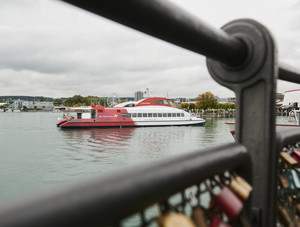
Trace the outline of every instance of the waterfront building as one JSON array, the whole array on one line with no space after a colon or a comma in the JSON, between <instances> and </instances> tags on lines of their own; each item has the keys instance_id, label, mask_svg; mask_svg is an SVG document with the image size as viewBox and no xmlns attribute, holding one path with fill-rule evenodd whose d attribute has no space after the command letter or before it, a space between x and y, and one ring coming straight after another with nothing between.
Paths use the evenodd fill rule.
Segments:
<instances>
[{"instance_id":1,"label":"waterfront building","mask_svg":"<svg viewBox=\"0 0 300 227\"><path fill-rule=\"evenodd\" d=\"M43 101L29 101L23 100L17 99L19 100L13 100L8 106L8 108L13 109L25 109L23 108L32 109L52 109L53 107L53 102Z\"/></svg>"},{"instance_id":2,"label":"waterfront building","mask_svg":"<svg viewBox=\"0 0 300 227\"><path fill-rule=\"evenodd\" d=\"M214 97L217 99L218 103L235 103L236 102L236 98L234 97L221 98L217 96Z\"/></svg>"},{"instance_id":3,"label":"waterfront building","mask_svg":"<svg viewBox=\"0 0 300 227\"><path fill-rule=\"evenodd\" d=\"M144 98L143 93L142 91L136 91L134 95L134 101L138 101Z\"/></svg>"}]
</instances>

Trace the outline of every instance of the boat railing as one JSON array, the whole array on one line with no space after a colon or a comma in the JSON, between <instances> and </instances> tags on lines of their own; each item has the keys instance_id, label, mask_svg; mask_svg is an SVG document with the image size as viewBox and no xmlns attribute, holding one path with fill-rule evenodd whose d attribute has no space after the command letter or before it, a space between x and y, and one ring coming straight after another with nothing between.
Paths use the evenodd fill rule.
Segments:
<instances>
[{"instance_id":1,"label":"boat railing","mask_svg":"<svg viewBox=\"0 0 300 227\"><path fill-rule=\"evenodd\" d=\"M240 222L248 218L249 226L276 226L277 222L297 222L297 205L299 197L295 174L298 170L298 162L293 162L299 146L300 134L297 130L275 134L276 88L277 78L294 83L300 83L300 72L282 63L278 64L276 45L267 28L257 21L246 19L240 19L227 23L220 29L215 29L165 0L125 0L121 1L111 0L96 1L76 0L65 0L69 3L163 40L207 57L207 66L211 75L218 83L231 89L236 93L236 127L235 133L236 143L224 145L174 157L152 164L131 168L102 177L98 177L71 185L30 198L6 204L0 207L0 226L120 226L126 218L137 212L139 217L130 219L125 222L145 226L159 216L155 211L148 211L153 204L158 204L159 212L163 214L171 211L190 214L192 210L185 208L187 201L185 194L186 189L191 187L197 199L206 193L208 199L202 199L201 204L206 201L205 212L208 224L217 218L228 219L228 210L214 209L216 200L211 189L218 185L226 186L232 176L240 175L252 185L253 189L249 197L243 204L243 211L238 210ZM283 184L281 177L291 172L293 177L288 179L289 186ZM177 197L172 198L175 193L179 193Z\"/></svg>"}]
</instances>

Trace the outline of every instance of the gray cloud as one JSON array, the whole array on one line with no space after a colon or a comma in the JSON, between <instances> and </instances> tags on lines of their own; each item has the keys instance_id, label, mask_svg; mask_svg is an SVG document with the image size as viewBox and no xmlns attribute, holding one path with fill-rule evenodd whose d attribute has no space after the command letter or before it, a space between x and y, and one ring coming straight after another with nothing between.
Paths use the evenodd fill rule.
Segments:
<instances>
[{"instance_id":1,"label":"gray cloud","mask_svg":"<svg viewBox=\"0 0 300 227\"><path fill-rule=\"evenodd\" d=\"M210 91L219 96L233 96L232 92L213 81L206 69L204 57L138 32L61 2L42 0L29 0L23 1L11 0L0 2L0 54L0 95L39 95L59 97L64 96L72 96L76 94L105 96L114 93L124 96L133 96L134 91L141 90L148 86L155 95L161 95L194 97L206 91ZM226 4L220 0L215 0L211 2L172 0L177 4L216 27L219 27L231 20L243 17L249 17L259 20L269 28L277 39L280 59L297 66L299 62L299 40L299 16L289 2L284 0L273 1L271 5L257 0L245 2L234 0L229 0ZM280 83L279 91L295 85Z\"/></svg>"}]
</instances>

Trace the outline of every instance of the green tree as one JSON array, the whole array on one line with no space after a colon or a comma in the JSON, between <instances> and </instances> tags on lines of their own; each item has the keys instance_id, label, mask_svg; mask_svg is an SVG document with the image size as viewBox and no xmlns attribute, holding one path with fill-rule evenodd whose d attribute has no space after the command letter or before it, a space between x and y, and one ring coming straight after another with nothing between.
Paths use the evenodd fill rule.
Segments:
<instances>
[{"instance_id":1,"label":"green tree","mask_svg":"<svg viewBox=\"0 0 300 227\"><path fill-rule=\"evenodd\" d=\"M216 99L215 98L214 94L210 92L204 92L206 93L199 94L197 98L196 97L197 102L196 103L196 107L202 109L216 108L218 103Z\"/></svg>"},{"instance_id":2,"label":"green tree","mask_svg":"<svg viewBox=\"0 0 300 227\"><path fill-rule=\"evenodd\" d=\"M83 97L79 95L75 95L75 96L68 98L64 103L64 105L69 106L74 106L78 107L83 106L99 105L107 106L107 102L106 99L97 97L98 96L91 96Z\"/></svg>"},{"instance_id":3,"label":"green tree","mask_svg":"<svg viewBox=\"0 0 300 227\"><path fill-rule=\"evenodd\" d=\"M181 109L188 109L189 106L188 105L190 104L186 103L181 103L180 106Z\"/></svg>"},{"instance_id":4,"label":"green tree","mask_svg":"<svg viewBox=\"0 0 300 227\"><path fill-rule=\"evenodd\" d=\"M84 102L83 97L79 95L74 95L74 96L67 99L64 103L64 105L68 106L72 106L76 105L77 106Z\"/></svg>"},{"instance_id":5,"label":"green tree","mask_svg":"<svg viewBox=\"0 0 300 227\"><path fill-rule=\"evenodd\" d=\"M196 107L194 103L181 103L180 108L183 109L195 109Z\"/></svg>"},{"instance_id":6,"label":"green tree","mask_svg":"<svg viewBox=\"0 0 300 227\"><path fill-rule=\"evenodd\" d=\"M41 102L45 101L44 97L42 96L41 96L39 101Z\"/></svg>"},{"instance_id":7,"label":"green tree","mask_svg":"<svg viewBox=\"0 0 300 227\"><path fill-rule=\"evenodd\" d=\"M63 103L62 99L58 98L53 100L53 105L56 106L60 106L62 103L63 105Z\"/></svg>"},{"instance_id":8,"label":"green tree","mask_svg":"<svg viewBox=\"0 0 300 227\"><path fill-rule=\"evenodd\" d=\"M218 103L217 106L218 109L227 109L225 110L230 109L235 109L235 103Z\"/></svg>"}]
</instances>

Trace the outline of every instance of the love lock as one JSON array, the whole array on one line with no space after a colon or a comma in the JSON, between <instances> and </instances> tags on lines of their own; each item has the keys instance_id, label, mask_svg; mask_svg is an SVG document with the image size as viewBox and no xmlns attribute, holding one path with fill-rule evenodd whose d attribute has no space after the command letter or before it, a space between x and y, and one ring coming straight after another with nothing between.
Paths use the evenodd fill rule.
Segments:
<instances>
[{"instance_id":1,"label":"love lock","mask_svg":"<svg viewBox=\"0 0 300 227\"><path fill-rule=\"evenodd\" d=\"M241 200L230 190L228 186L222 185L219 182L221 190L218 194L214 193L212 189L208 186L206 182L204 183L211 194L213 201L226 215L229 219L233 219L237 217L239 215L243 208L243 204Z\"/></svg>"},{"instance_id":2,"label":"love lock","mask_svg":"<svg viewBox=\"0 0 300 227\"><path fill-rule=\"evenodd\" d=\"M241 199L246 200L248 199L250 194L253 189L251 185L246 182L242 177L236 175L234 176L235 177L231 176L230 181L230 189L236 193Z\"/></svg>"}]
</instances>

